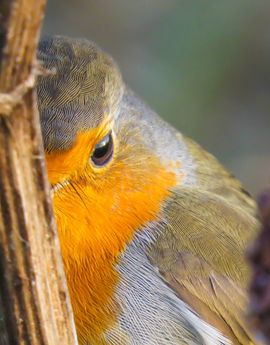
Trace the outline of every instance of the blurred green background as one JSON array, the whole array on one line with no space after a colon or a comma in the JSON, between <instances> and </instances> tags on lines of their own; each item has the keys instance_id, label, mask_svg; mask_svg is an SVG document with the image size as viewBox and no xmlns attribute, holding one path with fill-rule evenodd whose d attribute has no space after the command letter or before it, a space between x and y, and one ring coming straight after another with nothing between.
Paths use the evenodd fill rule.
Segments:
<instances>
[{"instance_id":1,"label":"blurred green background","mask_svg":"<svg viewBox=\"0 0 270 345\"><path fill-rule=\"evenodd\" d=\"M93 40L113 56L120 66L125 81L157 112L185 134L189 135L217 157L239 178L254 195L270 184L270 0L256 0L106 0L48 0L45 22L43 30L43 34L63 34L75 37L85 37Z\"/></svg>"}]
</instances>

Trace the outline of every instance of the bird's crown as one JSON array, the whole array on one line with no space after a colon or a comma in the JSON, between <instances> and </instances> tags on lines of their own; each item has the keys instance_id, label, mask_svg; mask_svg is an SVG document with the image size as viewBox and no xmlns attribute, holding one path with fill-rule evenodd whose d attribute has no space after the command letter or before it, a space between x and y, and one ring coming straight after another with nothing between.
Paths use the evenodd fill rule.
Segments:
<instances>
[{"instance_id":1,"label":"bird's crown","mask_svg":"<svg viewBox=\"0 0 270 345\"><path fill-rule=\"evenodd\" d=\"M84 39L73 39L61 36L55 36L53 37L45 37L40 42L38 52L38 58L45 68L49 70L47 74L39 77L37 86L38 102L41 120L41 125L44 142L45 150L51 152L51 151L67 149L71 147L75 139L78 132L96 127L103 121L106 115L114 116L117 112L119 103L121 99L123 91L123 85L120 73L117 66L112 59L93 43Z\"/></svg>"}]
</instances>

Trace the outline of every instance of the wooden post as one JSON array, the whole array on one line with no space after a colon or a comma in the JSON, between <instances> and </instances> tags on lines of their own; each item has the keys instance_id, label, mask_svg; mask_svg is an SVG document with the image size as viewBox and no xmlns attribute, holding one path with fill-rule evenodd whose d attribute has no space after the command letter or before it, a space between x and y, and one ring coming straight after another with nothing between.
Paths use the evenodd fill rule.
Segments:
<instances>
[{"instance_id":1,"label":"wooden post","mask_svg":"<svg viewBox=\"0 0 270 345\"><path fill-rule=\"evenodd\" d=\"M0 345L76 345L77 341L71 307L68 294L59 245L51 204L49 187L46 175L36 99L36 95L33 89L37 71L36 48L44 12L45 0L0 0L0 145L0 311Z\"/></svg>"}]
</instances>

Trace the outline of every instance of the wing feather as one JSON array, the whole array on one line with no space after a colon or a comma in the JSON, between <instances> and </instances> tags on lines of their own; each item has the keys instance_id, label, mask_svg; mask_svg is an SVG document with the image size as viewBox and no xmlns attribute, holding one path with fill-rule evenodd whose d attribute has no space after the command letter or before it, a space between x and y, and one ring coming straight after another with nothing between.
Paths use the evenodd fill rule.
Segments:
<instances>
[{"instance_id":1,"label":"wing feather","mask_svg":"<svg viewBox=\"0 0 270 345\"><path fill-rule=\"evenodd\" d=\"M257 221L254 215L256 210L254 202L243 189L240 183L219 164L213 157L191 141L186 139L196 164L197 183L193 186L180 186L173 191L170 199L165 206L164 213L167 224L149 251L149 257L153 265L157 267L167 284L173 288L177 295L187 303L206 321L213 325L231 339L234 344L255 344L245 321L245 310L247 302L247 286L249 278L249 268L245 259L246 248L257 232Z\"/></svg>"}]
</instances>

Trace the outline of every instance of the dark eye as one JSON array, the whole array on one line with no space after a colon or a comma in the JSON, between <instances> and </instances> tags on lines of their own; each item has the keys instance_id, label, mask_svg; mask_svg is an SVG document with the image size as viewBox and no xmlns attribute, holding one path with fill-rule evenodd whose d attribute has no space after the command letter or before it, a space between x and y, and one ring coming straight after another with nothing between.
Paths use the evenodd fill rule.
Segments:
<instances>
[{"instance_id":1,"label":"dark eye","mask_svg":"<svg viewBox=\"0 0 270 345\"><path fill-rule=\"evenodd\" d=\"M108 163L110 160L113 154L113 140L111 132L105 136L101 141L96 144L94 151L91 157L91 158L93 162L96 166L102 166Z\"/></svg>"}]
</instances>

